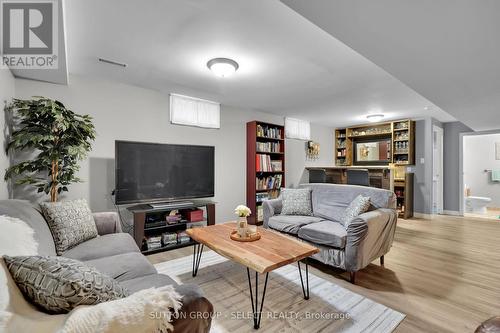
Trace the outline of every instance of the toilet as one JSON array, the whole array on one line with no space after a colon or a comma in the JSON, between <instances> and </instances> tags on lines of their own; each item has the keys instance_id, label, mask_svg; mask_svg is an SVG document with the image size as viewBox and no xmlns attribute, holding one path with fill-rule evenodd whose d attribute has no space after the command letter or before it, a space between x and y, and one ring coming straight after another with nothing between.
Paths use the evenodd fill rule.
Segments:
<instances>
[{"instance_id":1,"label":"toilet","mask_svg":"<svg viewBox=\"0 0 500 333\"><path fill-rule=\"evenodd\" d=\"M466 211L470 213L483 214L487 214L487 205L493 200L490 198L484 197L480 197L470 196L465 198L466 204Z\"/></svg>"}]
</instances>

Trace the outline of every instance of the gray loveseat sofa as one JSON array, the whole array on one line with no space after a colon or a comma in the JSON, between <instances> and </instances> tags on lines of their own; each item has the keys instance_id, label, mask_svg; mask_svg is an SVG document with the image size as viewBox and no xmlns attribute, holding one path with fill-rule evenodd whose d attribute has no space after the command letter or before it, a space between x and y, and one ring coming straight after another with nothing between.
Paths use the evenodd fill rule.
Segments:
<instances>
[{"instance_id":1,"label":"gray loveseat sofa","mask_svg":"<svg viewBox=\"0 0 500 333\"><path fill-rule=\"evenodd\" d=\"M200 288L191 284L179 285L167 275L157 273L156 269L141 253L132 237L128 234L122 232L120 223L117 214L113 213L94 213L94 219L99 233L99 237L89 240L74 247L65 252L63 256L82 261L95 267L100 271L115 279L132 293L146 288L173 285L179 294L183 295L181 313L173 323L175 332L208 332L210 329L213 306L204 296ZM56 256L55 245L49 228L43 216L37 208L26 201L16 200L0 200L0 214L21 219L33 228L35 232L35 237L39 244L39 255Z\"/></svg>"},{"instance_id":2,"label":"gray loveseat sofa","mask_svg":"<svg viewBox=\"0 0 500 333\"><path fill-rule=\"evenodd\" d=\"M396 195L391 191L368 187L348 185L328 184L302 184L301 188L310 188L312 192L312 204L313 216L304 216L280 215L282 203L280 198L263 202L264 226L296 237L312 244L321 250L318 254L313 255L313 258L321 262L350 272L351 283L355 283L356 272L362 269L375 259L380 258L382 266L385 254L390 250L394 237L397 222ZM346 229L340 221L342 214L353 199L360 195L371 197L371 207L369 211L356 217Z\"/></svg>"}]
</instances>

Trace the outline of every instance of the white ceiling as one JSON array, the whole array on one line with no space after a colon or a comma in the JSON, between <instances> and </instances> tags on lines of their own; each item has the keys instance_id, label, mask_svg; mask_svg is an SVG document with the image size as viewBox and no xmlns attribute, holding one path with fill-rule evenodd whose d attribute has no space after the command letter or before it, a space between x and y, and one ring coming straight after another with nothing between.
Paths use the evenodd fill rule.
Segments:
<instances>
[{"instance_id":1,"label":"white ceiling","mask_svg":"<svg viewBox=\"0 0 500 333\"><path fill-rule=\"evenodd\" d=\"M446 111L475 130L500 129L500 1L496 0L380 0L374 1L352 0L281 0L286 4L311 21L358 52L383 68Z\"/></svg>"},{"instance_id":2,"label":"white ceiling","mask_svg":"<svg viewBox=\"0 0 500 333\"><path fill-rule=\"evenodd\" d=\"M331 126L341 126L365 122L368 112L384 112L389 118L420 117L432 116L441 121L454 121L452 117L402 83L277 0L153 0L149 1L127 0L72 0L66 2L66 17L68 64L70 73L104 77L166 92L176 92L216 100L225 104L296 117ZM240 63L240 70L232 77L223 79L215 77L206 67L206 62L213 57L229 57ZM126 69L97 62L98 56L129 64Z\"/></svg>"}]
</instances>

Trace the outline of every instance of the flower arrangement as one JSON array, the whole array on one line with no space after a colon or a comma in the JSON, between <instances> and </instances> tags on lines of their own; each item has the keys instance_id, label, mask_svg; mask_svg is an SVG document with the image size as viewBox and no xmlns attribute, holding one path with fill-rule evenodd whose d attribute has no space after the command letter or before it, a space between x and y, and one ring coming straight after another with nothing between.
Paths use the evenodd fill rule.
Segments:
<instances>
[{"instance_id":1,"label":"flower arrangement","mask_svg":"<svg viewBox=\"0 0 500 333\"><path fill-rule=\"evenodd\" d=\"M240 217L247 217L251 215L251 211L247 206L243 205L238 205L235 209L235 214L239 216Z\"/></svg>"}]
</instances>

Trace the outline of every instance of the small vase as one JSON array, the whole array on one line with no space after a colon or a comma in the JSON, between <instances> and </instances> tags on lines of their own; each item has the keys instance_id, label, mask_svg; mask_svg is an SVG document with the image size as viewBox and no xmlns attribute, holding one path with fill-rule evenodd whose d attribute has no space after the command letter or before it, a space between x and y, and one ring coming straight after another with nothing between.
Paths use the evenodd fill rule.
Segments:
<instances>
[{"instance_id":1,"label":"small vase","mask_svg":"<svg viewBox=\"0 0 500 333\"><path fill-rule=\"evenodd\" d=\"M248 225L246 217L239 217L237 223L237 229L238 235L242 238L246 238L247 234Z\"/></svg>"}]
</instances>

